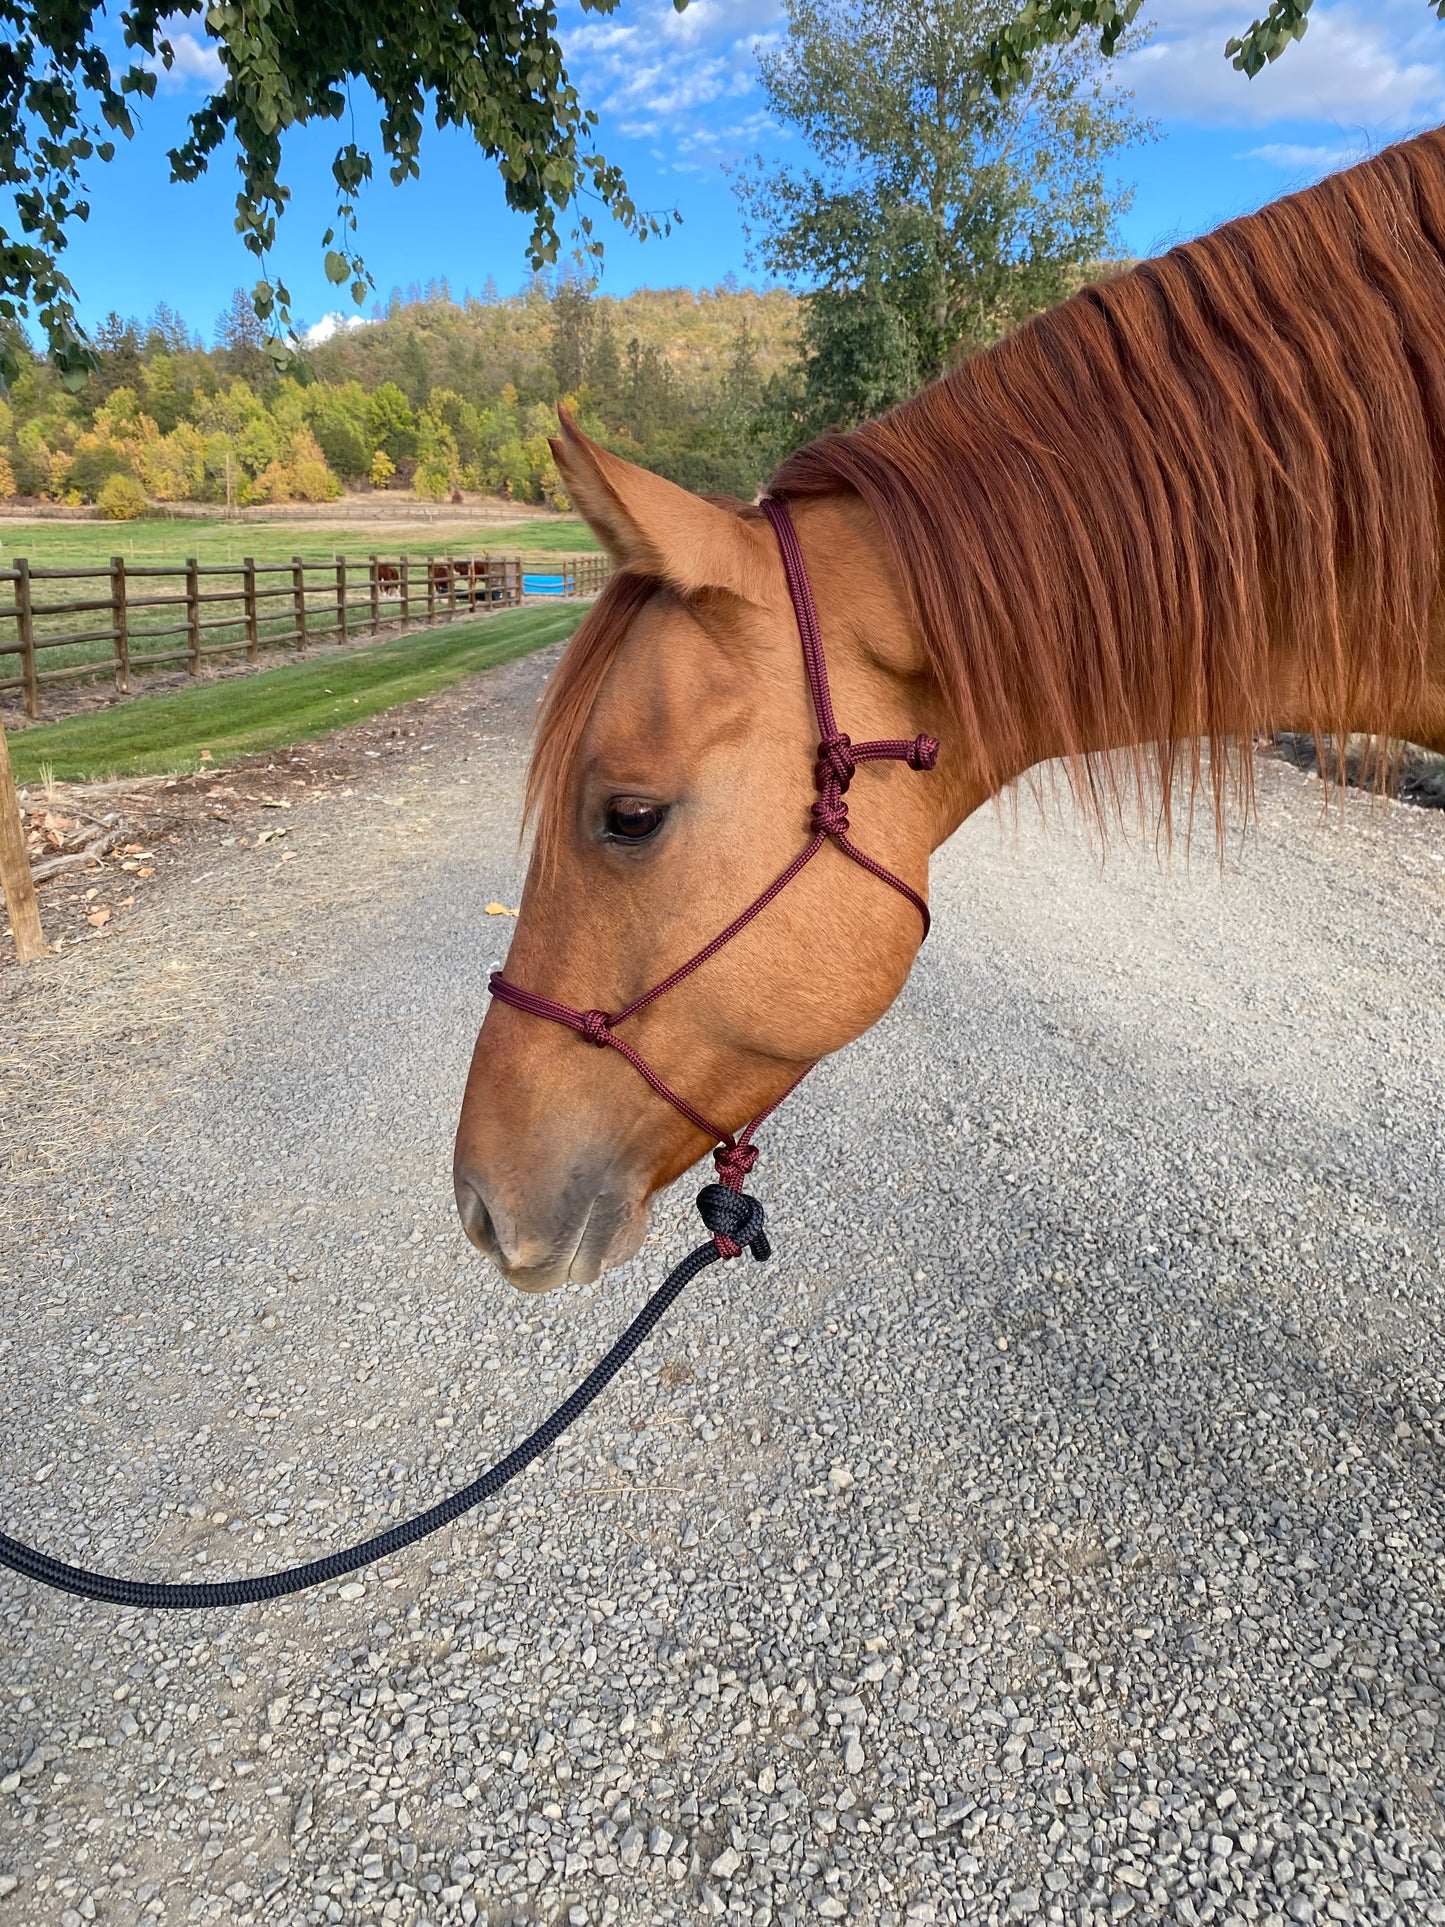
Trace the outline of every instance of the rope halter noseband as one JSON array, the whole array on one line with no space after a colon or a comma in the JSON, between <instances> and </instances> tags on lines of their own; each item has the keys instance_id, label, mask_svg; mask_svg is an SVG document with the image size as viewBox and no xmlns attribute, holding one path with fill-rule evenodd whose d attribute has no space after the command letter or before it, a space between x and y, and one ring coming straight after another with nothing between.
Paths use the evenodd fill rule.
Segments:
<instances>
[{"instance_id":1,"label":"rope halter noseband","mask_svg":"<svg viewBox=\"0 0 1445 1927\"><path fill-rule=\"evenodd\" d=\"M742 1183L758 1160L753 1135L796 1085L752 1119L736 1137L709 1120L659 1076L631 1044L617 1034L619 1026L664 995L723 949L793 881L830 840L860 866L908 899L920 914L925 939L931 923L926 902L912 887L853 843L845 795L861 762L899 760L918 772L934 769L940 744L930 735L855 744L836 725L816 608L802 552L789 511L783 502L769 499L760 505L776 536L801 641L806 675L820 736L813 773L817 798L811 808L812 833L806 846L745 910L686 962L614 1015L597 1009L581 1011L518 986L497 971L489 978L490 995L518 1010L569 1027L590 1045L617 1050L634 1068L654 1092L714 1141L718 1182L705 1187L697 1202L720 1257L733 1258L746 1246L758 1260L769 1255L761 1204L742 1193ZM737 1203L747 1207L747 1215L733 1219Z\"/></svg>"}]
</instances>

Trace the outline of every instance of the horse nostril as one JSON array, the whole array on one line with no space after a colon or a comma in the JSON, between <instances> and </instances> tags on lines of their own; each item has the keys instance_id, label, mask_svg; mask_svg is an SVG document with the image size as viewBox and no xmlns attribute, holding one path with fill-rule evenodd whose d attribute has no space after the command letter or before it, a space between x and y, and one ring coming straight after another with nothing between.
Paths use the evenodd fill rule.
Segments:
<instances>
[{"instance_id":1,"label":"horse nostril","mask_svg":"<svg viewBox=\"0 0 1445 1927\"><path fill-rule=\"evenodd\" d=\"M458 1211L466 1236L473 1245L494 1261L500 1259L500 1250L492 1217L480 1194L470 1181L458 1176L454 1188Z\"/></svg>"}]
</instances>

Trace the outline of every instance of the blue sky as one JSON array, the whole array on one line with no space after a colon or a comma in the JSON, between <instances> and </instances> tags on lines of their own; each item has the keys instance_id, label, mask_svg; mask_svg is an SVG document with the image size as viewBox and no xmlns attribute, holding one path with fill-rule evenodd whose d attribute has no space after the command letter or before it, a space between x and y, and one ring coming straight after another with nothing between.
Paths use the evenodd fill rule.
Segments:
<instances>
[{"instance_id":1,"label":"blue sky","mask_svg":"<svg viewBox=\"0 0 1445 1927\"><path fill-rule=\"evenodd\" d=\"M1225 39L1261 11L1252 0L1155 0L1153 42L1118 65L1141 110L1158 122L1160 139L1121 156L1119 174L1137 193L1120 235L1129 251L1146 254L1257 205L1407 133L1445 120L1445 30L1424 0L1317 0L1305 41L1252 83L1221 56ZM601 146L625 167L638 204L684 214L672 237L640 245L604 225L607 253L603 291L624 292L638 285L713 284L730 271L755 279L724 167L755 152L801 161L798 143L770 122L757 84L755 48L779 35L779 0L697 0L680 16L668 0L624 0L610 18L563 12L572 77L602 117ZM169 186L164 155L203 93L215 56L189 35L179 35L177 65L147 109L141 137L92 177L92 218L71 246L68 264L90 323L109 309L143 316L164 299L208 337L233 288L255 279L255 265L232 230L235 176L223 156L201 184ZM394 189L382 178L362 198L362 245L380 290L446 277L454 292L481 289L490 275L504 293L522 285L527 224L507 211L491 168L459 135L432 131L422 152L423 180ZM275 262L303 319L312 323L338 304L321 271L319 238L329 219L329 157L338 137L334 125L293 136L284 172L293 193Z\"/></svg>"}]
</instances>

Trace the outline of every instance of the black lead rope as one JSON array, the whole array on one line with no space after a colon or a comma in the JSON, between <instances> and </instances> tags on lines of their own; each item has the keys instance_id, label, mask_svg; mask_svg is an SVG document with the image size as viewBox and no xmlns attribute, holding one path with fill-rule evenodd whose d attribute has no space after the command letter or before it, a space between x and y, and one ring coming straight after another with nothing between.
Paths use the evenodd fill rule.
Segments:
<instances>
[{"instance_id":1,"label":"black lead rope","mask_svg":"<svg viewBox=\"0 0 1445 1927\"><path fill-rule=\"evenodd\" d=\"M672 1271L606 1355L569 1397L519 1446L467 1486L408 1521L345 1550L279 1572L214 1583L171 1584L143 1582L72 1567L0 1533L0 1564L53 1588L116 1605L146 1609L183 1611L244 1605L289 1595L336 1579L404 1549L440 1529L497 1492L556 1443L646 1341L687 1285L707 1267L727 1255L712 1238L688 1254ZM720 1184L709 1184L698 1195L697 1206L709 1231L737 1248L746 1246L758 1262L771 1255L759 1201Z\"/></svg>"}]
</instances>

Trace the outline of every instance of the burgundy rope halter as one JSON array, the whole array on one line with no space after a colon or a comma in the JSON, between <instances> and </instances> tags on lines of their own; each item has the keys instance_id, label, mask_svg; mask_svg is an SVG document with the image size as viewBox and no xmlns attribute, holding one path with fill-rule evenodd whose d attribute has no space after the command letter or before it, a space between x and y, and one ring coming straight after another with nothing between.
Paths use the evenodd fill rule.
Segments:
<instances>
[{"instance_id":1,"label":"burgundy rope halter","mask_svg":"<svg viewBox=\"0 0 1445 1927\"><path fill-rule=\"evenodd\" d=\"M789 511L782 501L768 499L761 506L776 535L801 640L806 673L820 736L813 777L818 796L811 809L812 833L806 846L747 908L690 959L614 1015L597 1009L580 1011L517 986L495 971L488 980L491 996L519 1010L564 1025L594 1046L614 1048L636 1069L653 1091L718 1144L714 1154L721 1187L739 1194L759 1155L752 1136L797 1084L751 1120L736 1137L710 1121L662 1079L616 1029L704 965L771 904L831 839L855 863L908 899L919 910L925 939L931 923L927 905L915 890L851 841L845 796L859 763L896 759L921 772L934 769L940 744L930 735L855 744L836 727L817 613L802 553ZM719 1255L733 1258L748 1244L759 1258L768 1254L761 1232L762 1208L749 1199L753 1212L726 1229L709 1224Z\"/></svg>"}]
</instances>

